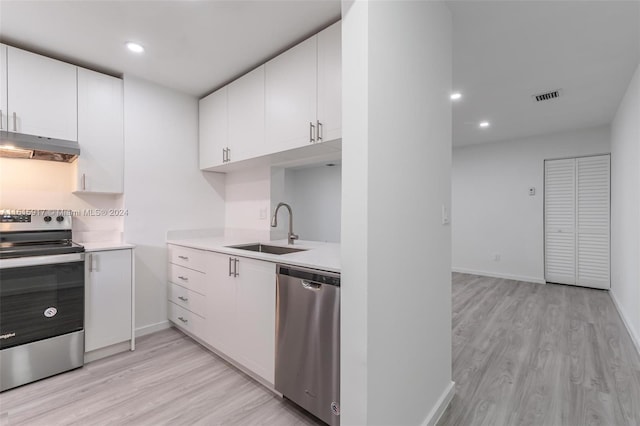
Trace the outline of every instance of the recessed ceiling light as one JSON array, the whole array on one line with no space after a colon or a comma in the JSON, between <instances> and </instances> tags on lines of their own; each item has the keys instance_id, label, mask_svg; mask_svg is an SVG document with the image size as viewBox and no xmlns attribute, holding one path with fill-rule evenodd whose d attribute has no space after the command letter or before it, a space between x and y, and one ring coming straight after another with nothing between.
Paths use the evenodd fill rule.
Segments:
<instances>
[{"instance_id":1,"label":"recessed ceiling light","mask_svg":"<svg viewBox=\"0 0 640 426\"><path fill-rule=\"evenodd\" d=\"M144 47L141 45L137 43L133 42L127 42L126 45L127 48L131 51L135 53L143 53L144 51Z\"/></svg>"},{"instance_id":2,"label":"recessed ceiling light","mask_svg":"<svg viewBox=\"0 0 640 426\"><path fill-rule=\"evenodd\" d=\"M490 126L490 123L487 121L483 121L479 123L479 127L484 128L486 128Z\"/></svg>"},{"instance_id":3,"label":"recessed ceiling light","mask_svg":"<svg viewBox=\"0 0 640 426\"><path fill-rule=\"evenodd\" d=\"M450 95L451 100L457 100L461 99L462 96L460 92L455 92Z\"/></svg>"}]
</instances>

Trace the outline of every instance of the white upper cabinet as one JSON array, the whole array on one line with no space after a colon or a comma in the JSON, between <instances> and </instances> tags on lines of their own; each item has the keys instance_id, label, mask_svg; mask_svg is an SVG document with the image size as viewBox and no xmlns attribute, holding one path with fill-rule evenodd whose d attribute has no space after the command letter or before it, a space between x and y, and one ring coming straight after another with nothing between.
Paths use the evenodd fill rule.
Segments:
<instances>
[{"instance_id":1,"label":"white upper cabinet","mask_svg":"<svg viewBox=\"0 0 640 426\"><path fill-rule=\"evenodd\" d=\"M265 126L265 66L262 65L228 85L228 161L235 161L242 160L266 154L264 126Z\"/></svg>"},{"instance_id":2,"label":"white upper cabinet","mask_svg":"<svg viewBox=\"0 0 640 426\"><path fill-rule=\"evenodd\" d=\"M226 162L227 155L228 133L227 92L227 86L226 86L200 100L199 103L199 157L200 169L205 169L221 165Z\"/></svg>"},{"instance_id":3,"label":"white upper cabinet","mask_svg":"<svg viewBox=\"0 0 640 426\"><path fill-rule=\"evenodd\" d=\"M8 121L7 96L7 46L0 44L0 130L7 130Z\"/></svg>"},{"instance_id":4,"label":"white upper cabinet","mask_svg":"<svg viewBox=\"0 0 640 426\"><path fill-rule=\"evenodd\" d=\"M123 83L120 79L84 69L78 68L78 141L82 152L77 161L77 175L75 181L75 192L110 193L123 193L124 157L123 91Z\"/></svg>"},{"instance_id":5,"label":"white upper cabinet","mask_svg":"<svg viewBox=\"0 0 640 426\"><path fill-rule=\"evenodd\" d=\"M317 85L317 117L318 125L316 141L321 142L342 138L341 127L342 110L341 105L342 88L341 79L341 22L337 22L318 34L317 49L318 78Z\"/></svg>"},{"instance_id":6,"label":"white upper cabinet","mask_svg":"<svg viewBox=\"0 0 640 426\"><path fill-rule=\"evenodd\" d=\"M9 46L7 50L7 94L8 130L26 134L77 141L77 67L69 64L18 49Z\"/></svg>"},{"instance_id":7,"label":"white upper cabinet","mask_svg":"<svg viewBox=\"0 0 640 426\"><path fill-rule=\"evenodd\" d=\"M266 128L266 144L274 152L300 147L314 142L315 137L317 94L317 36L308 39L268 62L266 66L265 100Z\"/></svg>"},{"instance_id":8,"label":"white upper cabinet","mask_svg":"<svg viewBox=\"0 0 640 426\"><path fill-rule=\"evenodd\" d=\"M200 101L200 168L213 171L227 171L249 166L253 163L228 164L270 155L272 159L305 159L336 148L330 145L284 153L291 150L323 142L334 141L339 144L341 137L341 23L338 22L306 40Z\"/></svg>"}]
</instances>

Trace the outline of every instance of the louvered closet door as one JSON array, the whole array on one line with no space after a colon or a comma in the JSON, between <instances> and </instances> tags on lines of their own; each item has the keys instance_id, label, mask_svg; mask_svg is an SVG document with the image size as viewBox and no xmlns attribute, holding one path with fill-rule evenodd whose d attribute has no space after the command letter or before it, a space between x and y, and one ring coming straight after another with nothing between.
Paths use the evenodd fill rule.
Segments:
<instances>
[{"instance_id":1,"label":"louvered closet door","mask_svg":"<svg viewBox=\"0 0 640 426\"><path fill-rule=\"evenodd\" d=\"M546 281L555 283L576 284L575 210L575 159L565 159L563 160L545 160L545 267Z\"/></svg>"},{"instance_id":2,"label":"louvered closet door","mask_svg":"<svg viewBox=\"0 0 640 426\"><path fill-rule=\"evenodd\" d=\"M569 284L606 289L610 288L610 159L608 155L545 161L545 273L546 281L556 283Z\"/></svg>"},{"instance_id":3,"label":"louvered closet door","mask_svg":"<svg viewBox=\"0 0 640 426\"><path fill-rule=\"evenodd\" d=\"M576 163L577 187L576 191L577 197L577 285L608 289L610 285L610 254L610 160L609 155L602 156L577 158Z\"/></svg>"}]
</instances>

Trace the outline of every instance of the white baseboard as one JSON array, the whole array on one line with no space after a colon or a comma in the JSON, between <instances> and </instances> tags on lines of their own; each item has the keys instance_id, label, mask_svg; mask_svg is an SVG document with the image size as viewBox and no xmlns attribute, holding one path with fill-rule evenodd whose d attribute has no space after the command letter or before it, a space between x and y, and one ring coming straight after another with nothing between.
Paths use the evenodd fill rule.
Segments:
<instances>
[{"instance_id":1,"label":"white baseboard","mask_svg":"<svg viewBox=\"0 0 640 426\"><path fill-rule=\"evenodd\" d=\"M166 320L154 324L148 325L141 327L135 329L135 334L136 338L150 334L159 331L170 328L170 324L168 320Z\"/></svg>"},{"instance_id":2,"label":"white baseboard","mask_svg":"<svg viewBox=\"0 0 640 426\"><path fill-rule=\"evenodd\" d=\"M435 426L438 422L442 416L449 405L455 394L455 382L451 381L440 397L435 405L422 423L423 426Z\"/></svg>"},{"instance_id":3,"label":"white baseboard","mask_svg":"<svg viewBox=\"0 0 640 426\"><path fill-rule=\"evenodd\" d=\"M84 353L84 360L85 364L107 357L120 353L128 351L131 349L131 341L127 341L116 344L89 352Z\"/></svg>"},{"instance_id":4,"label":"white baseboard","mask_svg":"<svg viewBox=\"0 0 640 426\"><path fill-rule=\"evenodd\" d=\"M547 282L543 279L533 277L516 275L500 273L496 272L475 270L469 269L464 268L452 267L452 271L454 272L484 276L514 280L535 283L544 284Z\"/></svg>"},{"instance_id":5,"label":"white baseboard","mask_svg":"<svg viewBox=\"0 0 640 426\"><path fill-rule=\"evenodd\" d=\"M617 299L613 290L608 292L627 330L633 342L638 353L640 354L640 337L634 329L632 325L630 320L629 320Z\"/></svg>"}]
</instances>

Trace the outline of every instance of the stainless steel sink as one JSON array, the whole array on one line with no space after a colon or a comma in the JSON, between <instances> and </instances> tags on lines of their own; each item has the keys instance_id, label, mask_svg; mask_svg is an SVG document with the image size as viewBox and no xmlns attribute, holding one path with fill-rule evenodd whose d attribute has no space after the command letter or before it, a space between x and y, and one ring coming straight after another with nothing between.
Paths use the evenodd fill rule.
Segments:
<instances>
[{"instance_id":1,"label":"stainless steel sink","mask_svg":"<svg viewBox=\"0 0 640 426\"><path fill-rule=\"evenodd\" d=\"M271 254L280 255L303 251L306 251L306 249L302 249L289 247L275 246L258 243L254 243L250 244L247 244L231 246L226 246L229 248L234 248L238 249Z\"/></svg>"}]
</instances>

